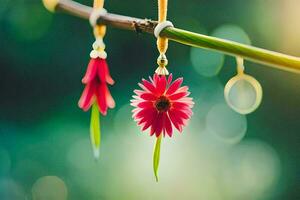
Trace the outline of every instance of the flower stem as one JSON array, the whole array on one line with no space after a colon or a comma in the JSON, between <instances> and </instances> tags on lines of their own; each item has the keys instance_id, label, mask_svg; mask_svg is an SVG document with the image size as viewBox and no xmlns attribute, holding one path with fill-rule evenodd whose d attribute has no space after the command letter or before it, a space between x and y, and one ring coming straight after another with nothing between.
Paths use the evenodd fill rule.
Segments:
<instances>
[{"instance_id":1,"label":"flower stem","mask_svg":"<svg viewBox=\"0 0 300 200\"><path fill-rule=\"evenodd\" d=\"M101 139L100 122L100 116L98 108L97 103L94 103L92 106L91 116L90 127L90 138L92 146L95 159L98 159L100 154L100 143Z\"/></svg>"},{"instance_id":2,"label":"flower stem","mask_svg":"<svg viewBox=\"0 0 300 200\"><path fill-rule=\"evenodd\" d=\"M162 135L161 133L159 137L157 137L154 150L153 157L153 167L154 173L156 180L157 183L159 179L158 178L158 170L160 158L160 150Z\"/></svg>"},{"instance_id":3,"label":"flower stem","mask_svg":"<svg viewBox=\"0 0 300 200\"><path fill-rule=\"evenodd\" d=\"M292 72L300 73L300 57L291 56L280 53L259 48L231 41L196 33L191 32L181 29L169 27L165 29L161 32L161 36L180 43L196 47L204 48L224 53L225 54L233 56L239 56L250 61ZM140 33L144 32L152 34L157 23L156 21L146 19L142 19L109 13L100 17L97 21L98 24L102 24L121 29L131 30ZM88 20L93 8L81 4L71 0L43 0L45 7L52 11L61 11ZM51 6L49 6L49 2L53 2ZM55 2L55 7L53 4Z\"/></svg>"}]
</instances>

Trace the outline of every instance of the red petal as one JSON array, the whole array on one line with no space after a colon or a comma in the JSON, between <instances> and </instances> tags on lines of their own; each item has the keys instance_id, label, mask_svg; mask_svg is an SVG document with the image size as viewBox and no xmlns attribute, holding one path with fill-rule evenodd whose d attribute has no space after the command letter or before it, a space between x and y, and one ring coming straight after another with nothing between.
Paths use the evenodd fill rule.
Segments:
<instances>
[{"instance_id":1,"label":"red petal","mask_svg":"<svg viewBox=\"0 0 300 200\"><path fill-rule=\"evenodd\" d=\"M78 106L85 111L87 111L89 109L93 102L93 98L92 98L95 92L95 88L92 83L90 83L86 85L82 94L78 103Z\"/></svg>"},{"instance_id":2,"label":"red petal","mask_svg":"<svg viewBox=\"0 0 300 200\"><path fill-rule=\"evenodd\" d=\"M114 84L114 80L112 78L110 74L108 65L107 64L106 60L102 60L104 61L104 65L105 79L108 84L113 85Z\"/></svg>"},{"instance_id":3,"label":"red petal","mask_svg":"<svg viewBox=\"0 0 300 200\"><path fill-rule=\"evenodd\" d=\"M167 81L165 76L163 75L161 76L160 76L156 86L156 88L158 95L162 95L166 90Z\"/></svg>"},{"instance_id":4,"label":"red petal","mask_svg":"<svg viewBox=\"0 0 300 200\"><path fill-rule=\"evenodd\" d=\"M143 102L141 102L137 104L137 107L144 108L154 108L153 102L145 101Z\"/></svg>"},{"instance_id":5,"label":"red petal","mask_svg":"<svg viewBox=\"0 0 300 200\"><path fill-rule=\"evenodd\" d=\"M97 63L97 67L98 71L97 71L99 79L100 79L100 82L106 83L106 73L107 73L105 69L106 69L107 65L104 59L97 58L98 62Z\"/></svg>"},{"instance_id":6,"label":"red petal","mask_svg":"<svg viewBox=\"0 0 300 200\"><path fill-rule=\"evenodd\" d=\"M180 98L182 99L175 101L177 102L181 102L189 105L190 108L193 107L194 104L193 99L194 98L187 97L183 97L185 98Z\"/></svg>"},{"instance_id":7,"label":"red petal","mask_svg":"<svg viewBox=\"0 0 300 200\"><path fill-rule=\"evenodd\" d=\"M97 73L97 59L91 59L88 65L87 70L84 77L83 76L82 83L87 84L87 83L92 81L95 77Z\"/></svg>"},{"instance_id":8,"label":"red petal","mask_svg":"<svg viewBox=\"0 0 300 200\"><path fill-rule=\"evenodd\" d=\"M157 118L157 114L159 114L154 110L151 116L150 118L150 116L146 118L144 118L146 122L143 127L142 130L143 131L144 131L150 127L153 123L152 122Z\"/></svg>"},{"instance_id":9,"label":"red petal","mask_svg":"<svg viewBox=\"0 0 300 200\"><path fill-rule=\"evenodd\" d=\"M176 102L172 102L172 107L176 109L183 109L191 107L190 106L190 104L184 102L180 102L174 101Z\"/></svg>"},{"instance_id":10,"label":"red petal","mask_svg":"<svg viewBox=\"0 0 300 200\"><path fill-rule=\"evenodd\" d=\"M150 132L150 136L152 136L156 131L158 120L158 114L157 117L153 118L153 122L152 123Z\"/></svg>"},{"instance_id":11,"label":"red petal","mask_svg":"<svg viewBox=\"0 0 300 200\"><path fill-rule=\"evenodd\" d=\"M146 92L144 92L144 91L135 89L134 92L136 95L140 95Z\"/></svg>"},{"instance_id":12,"label":"red petal","mask_svg":"<svg viewBox=\"0 0 300 200\"><path fill-rule=\"evenodd\" d=\"M168 97L170 100L179 100L181 98L185 97L189 95L189 92L181 92L173 94Z\"/></svg>"},{"instance_id":13,"label":"red petal","mask_svg":"<svg viewBox=\"0 0 300 200\"><path fill-rule=\"evenodd\" d=\"M145 89L146 87L150 92L155 93L156 93L156 89L152 83L144 79L142 80L144 87L145 85Z\"/></svg>"},{"instance_id":14,"label":"red petal","mask_svg":"<svg viewBox=\"0 0 300 200\"><path fill-rule=\"evenodd\" d=\"M111 95L110 91L109 91L108 87L105 87L106 91L105 94L107 106L110 108L114 108L115 106L115 102L112 96Z\"/></svg>"},{"instance_id":15,"label":"red petal","mask_svg":"<svg viewBox=\"0 0 300 200\"><path fill-rule=\"evenodd\" d=\"M158 82L160 78L158 74L155 73L153 76L153 81L155 86L157 86Z\"/></svg>"},{"instance_id":16,"label":"red petal","mask_svg":"<svg viewBox=\"0 0 300 200\"><path fill-rule=\"evenodd\" d=\"M162 133L164 122L164 113L159 113L157 117L157 122L155 131L156 135L156 137L159 137Z\"/></svg>"},{"instance_id":17,"label":"red petal","mask_svg":"<svg viewBox=\"0 0 300 200\"><path fill-rule=\"evenodd\" d=\"M168 82L167 80L168 84L169 85L170 85L172 81L173 75L172 77L172 73L171 73L168 78Z\"/></svg>"},{"instance_id":18,"label":"red petal","mask_svg":"<svg viewBox=\"0 0 300 200\"><path fill-rule=\"evenodd\" d=\"M178 93L181 92L188 92L189 87L187 86L182 86L184 87L180 87L177 91Z\"/></svg>"},{"instance_id":19,"label":"red petal","mask_svg":"<svg viewBox=\"0 0 300 200\"><path fill-rule=\"evenodd\" d=\"M143 93L145 94L141 94L140 97L145 100L151 101L155 101L157 98L157 97L150 93Z\"/></svg>"},{"instance_id":20,"label":"red petal","mask_svg":"<svg viewBox=\"0 0 300 200\"><path fill-rule=\"evenodd\" d=\"M143 126L142 124L148 121L148 118L145 117L141 119L137 119L141 121L138 121L138 125L142 125Z\"/></svg>"},{"instance_id":21,"label":"red petal","mask_svg":"<svg viewBox=\"0 0 300 200\"><path fill-rule=\"evenodd\" d=\"M142 109L138 112L135 114L134 113L134 118L137 119L143 118L145 117L150 118L152 113L156 110L153 108L148 108L146 109Z\"/></svg>"},{"instance_id":22,"label":"red petal","mask_svg":"<svg viewBox=\"0 0 300 200\"><path fill-rule=\"evenodd\" d=\"M183 124L183 120L179 118L177 118L175 114L170 110L168 113L171 121L173 125L174 125L177 130L181 132L182 130L182 129L181 125Z\"/></svg>"},{"instance_id":23,"label":"red petal","mask_svg":"<svg viewBox=\"0 0 300 200\"><path fill-rule=\"evenodd\" d=\"M168 117L166 113L165 116L165 130L167 134L171 137L172 137L172 126L169 116Z\"/></svg>"},{"instance_id":24,"label":"red petal","mask_svg":"<svg viewBox=\"0 0 300 200\"><path fill-rule=\"evenodd\" d=\"M184 110L188 113L186 113L180 110L174 109L173 111L175 114L177 118L189 119L191 114L191 113L188 112L188 110Z\"/></svg>"},{"instance_id":25,"label":"red petal","mask_svg":"<svg viewBox=\"0 0 300 200\"><path fill-rule=\"evenodd\" d=\"M166 93L168 95L170 95L174 93L178 90L181 85L183 81L183 78L179 78L173 82L168 89Z\"/></svg>"},{"instance_id":26,"label":"red petal","mask_svg":"<svg viewBox=\"0 0 300 200\"><path fill-rule=\"evenodd\" d=\"M106 92L106 87L107 87L105 83L100 83L96 91L96 94L98 106L100 111L102 115L106 115L107 113L108 106L107 106L105 94Z\"/></svg>"}]
</instances>

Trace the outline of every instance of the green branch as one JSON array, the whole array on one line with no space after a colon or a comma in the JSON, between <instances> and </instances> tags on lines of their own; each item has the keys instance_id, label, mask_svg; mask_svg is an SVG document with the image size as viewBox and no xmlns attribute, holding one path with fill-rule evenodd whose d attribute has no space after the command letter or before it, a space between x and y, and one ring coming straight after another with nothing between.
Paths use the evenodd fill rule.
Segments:
<instances>
[{"instance_id":1,"label":"green branch","mask_svg":"<svg viewBox=\"0 0 300 200\"><path fill-rule=\"evenodd\" d=\"M233 56L239 56L251 61L287 71L300 73L300 58L298 57L291 56L280 53L259 48L231 41L192 32L176 28L167 28L161 32L161 37L166 37L173 41L196 47L204 48L224 53L225 54ZM108 13L97 20L97 24L103 24L117 28L135 31L139 33L147 32L148 33L153 34L157 22L152 20L135 18L111 13ZM73 15L84 19L88 19L92 11L92 8L70 0L43 0L47 9L51 11L59 11Z\"/></svg>"}]
</instances>

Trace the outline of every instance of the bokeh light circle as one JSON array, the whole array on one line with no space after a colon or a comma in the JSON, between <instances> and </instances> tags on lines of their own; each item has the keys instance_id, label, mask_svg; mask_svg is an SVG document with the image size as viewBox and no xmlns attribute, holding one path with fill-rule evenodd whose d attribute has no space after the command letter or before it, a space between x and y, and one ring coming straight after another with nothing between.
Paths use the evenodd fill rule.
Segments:
<instances>
[{"instance_id":1,"label":"bokeh light circle","mask_svg":"<svg viewBox=\"0 0 300 200\"><path fill-rule=\"evenodd\" d=\"M260 84L256 79L251 76L243 74L239 75L237 75L229 80L225 87L224 92L224 96L227 103L232 109L241 114L248 114L252 112L257 109L261 102L263 93L262 88Z\"/></svg>"},{"instance_id":2,"label":"bokeh light circle","mask_svg":"<svg viewBox=\"0 0 300 200\"><path fill-rule=\"evenodd\" d=\"M233 41L249 45L251 44L251 42L246 32L240 27L235 25L230 24L226 24L219 27L213 31L212 36L216 37Z\"/></svg>"},{"instance_id":3,"label":"bokeh light circle","mask_svg":"<svg viewBox=\"0 0 300 200\"><path fill-rule=\"evenodd\" d=\"M11 179L0 179L0 199L3 200L17 200L26 199L25 196L26 196L23 188L15 181Z\"/></svg>"},{"instance_id":4,"label":"bokeh light circle","mask_svg":"<svg viewBox=\"0 0 300 200\"><path fill-rule=\"evenodd\" d=\"M32 186L28 186L32 184L36 181L36 179L47 174L47 167L46 167L38 161L37 160L33 160L26 158L24 159L20 159L15 162L11 171L12 171L13 176L21 183L23 184L26 183L26 185L24 185L24 189L31 189L26 187L31 187Z\"/></svg>"},{"instance_id":5,"label":"bokeh light circle","mask_svg":"<svg viewBox=\"0 0 300 200\"><path fill-rule=\"evenodd\" d=\"M226 104L222 103L221 104L217 104L213 107L211 109L208 113L206 117L206 128L219 139L227 143L236 143L240 141L245 135L247 128L247 122L246 117L235 112L231 109L226 105Z\"/></svg>"},{"instance_id":6,"label":"bokeh light circle","mask_svg":"<svg viewBox=\"0 0 300 200\"><path fill-rule=\"evenodd\" d=\"M40 178L34 183L34 184L32 188L32 196L33 200L47 200L51 199L60 200L67 200L67 195L68 193L67 188L63 180L55 176L45 176Z\"/></svg>"},{"instance_id":7,"label":"bokeh light circle","mask_svg":"<svg viewBox=\"0 0 300 200\"><path fill-rule=\"evenodd\" d=\"M271 146L264 142L258 140L252 139L250 140L246 140L242 142L233 148L229 157L227 161L226 168L228 170L224 170L221 183L224 188L225 194L228 199L244 199L245 196L248 199L268 199L268 196L272 194L272 190L276 188L279 178L281 170L280 160L277 153Z\"/></svg>"},{"instance_id":8,"label":"bokeh light circle","mask_svg":"<svg viewBox=\"0 0 300 200\"><path fill-rule=\"evenodd\" d=\"M220 71L223 65L224 61L224 55L220 53L215 52L203 49L192 47L190 53L190 60L191 58L192 65L196 71L197 72L201 75L207 77L212 77L217 75Z\"/></svg>"},{"instance_id":9,"label":"bokeh light circle","mask_svg":"<svg viewBox=\"0 0 300 200\"><path fill-rule=\"evenodd\" d=\"M47 12L40 3L30 3L26 4L20 3L14 6L14 9L12 9L8 16L8 22L10 23L9 30L13 36L20 40L26 40L31 41L39 39L46 34L52 21L52 15Z\"/></svg>"}]
</instances>

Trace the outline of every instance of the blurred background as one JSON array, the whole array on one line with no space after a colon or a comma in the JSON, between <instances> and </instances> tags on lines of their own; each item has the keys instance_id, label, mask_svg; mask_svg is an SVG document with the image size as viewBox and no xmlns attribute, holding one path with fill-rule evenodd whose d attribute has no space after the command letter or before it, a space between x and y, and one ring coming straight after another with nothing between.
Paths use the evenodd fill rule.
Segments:
<instances>
[{"instance_id":1,"label":"blurred background","mask_svg":"<svg viewBox=\"0 0 300 200\"><path fill-rule=\"evenodd\" d=\"M0 0L0 185L0 200L46 200L150 199L257 200L261 199L280 200L284 199L295 200L300 199L300 122L300 75L281 71L255 64L246 62L246 73L254 77L261 83L264 95L260 107L253 113L246 116L234 112L224 101L224 86L230 78L236 74L235 59L218 53L194 48L171 42L168 49L169 69L175 77L184 76L184 84L189 86L195 102L194 115L189 125L182 134L175 133L173 138L163 138L159 175L161 181L156 184L152 169L152 151L155 139L140 131L131 118L129 102L138 82L152 74L156 67L157 52L154 37L147 34L141 35L131 32L109 28L105 40L107 47L109 67L116 84L110 88L118 106L101 119L102 131L102 142L100 160L95 163L89 140L89 125L90 115L80 110L76 105L84 86L81 83L89 58L89 53L94 39L88 21L64 14L52 14L45 10L41 2L37 0ZM205 34L212 35L293 55L300 56L300 0L254 0L250 1L232 0L171 0L169 4L169 17L177 27ZM105 7L111 12L144 18L156 19L157 11L157 1L119 0L107 0ZM80 0L87 5L92 5L92 1Z\"/></svg>"}]
</instances>

